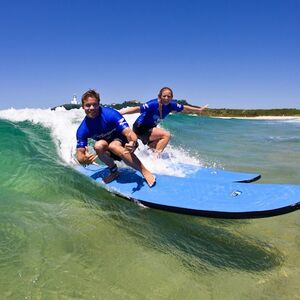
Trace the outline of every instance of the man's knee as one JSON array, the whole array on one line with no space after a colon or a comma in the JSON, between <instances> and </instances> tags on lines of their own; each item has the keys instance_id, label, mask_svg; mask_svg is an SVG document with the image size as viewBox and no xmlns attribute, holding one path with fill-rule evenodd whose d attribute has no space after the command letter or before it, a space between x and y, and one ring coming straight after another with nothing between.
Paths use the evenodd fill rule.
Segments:
<instances>
[{"instance_id":1,"label":"man's knee","mask_svg":"<svg viewBox=\"0 0 300 300\"><path fill-rule=\"evenodd\" d=\"M119 142L111 142L108 146L108 150L118 155L118 154L122 152L122 147Z\"/></svg>"},{"instance_id":2,"label":"man's knee","mask_svg":"<svg viewBox=\"0 0 300 300\"><path fill-rule=\"evenodd\" d=\"M103 153L108 150L108 143L106 141L102 140L98 141L97 141L94 146L94 148L97 153Z\"/></svg>"}]
</instances>

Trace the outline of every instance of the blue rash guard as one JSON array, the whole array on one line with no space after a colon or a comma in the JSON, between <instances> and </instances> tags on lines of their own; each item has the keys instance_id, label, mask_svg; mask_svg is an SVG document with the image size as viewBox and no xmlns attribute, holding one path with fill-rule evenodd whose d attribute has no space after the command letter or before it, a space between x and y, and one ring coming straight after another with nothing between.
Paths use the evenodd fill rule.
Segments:
<instances>
[{"instance_id":1,"label":"blue rash guard","mask_svg":"<svg viewBox=\"0 0 300 300\"><path fill-rule=\"evenodd\" d=\"M122 131L129 126L124 117L117 111L111 108L105 107L100 107L98 116L94 118L89 118L86 116L82 122L77 130L77 135L76 133L77 141L77 148L84 148L87 146L88 138L91 138L97 141L100 140L105 140L109 143L115 139L120 139L124 143L128 142L126 138L122 133Z\"/></svg>"},{"instance_id":2,"label":"blue rash guard","mask_svg":"<svg viewBox=\"0 0 300 300\"><path fill-rule=\"evenodd\" d=\"M156 127L157 125L161 120L159 109L158 98L151 100L144 104L140 106L141 115L140 113L140 115L135 122L139 126ZM181 103L180 105L176 100L171 100L169 104L167 105L162 105L162 119L164 119L170 112L174 111L178 112L183 111L184 107Z\"/></svg>"}]
</instances>

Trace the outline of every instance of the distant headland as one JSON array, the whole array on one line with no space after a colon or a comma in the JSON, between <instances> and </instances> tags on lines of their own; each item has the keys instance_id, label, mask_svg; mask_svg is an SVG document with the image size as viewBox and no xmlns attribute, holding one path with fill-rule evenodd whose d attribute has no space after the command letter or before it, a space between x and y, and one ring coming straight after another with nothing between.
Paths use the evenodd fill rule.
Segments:
<instances>
[{"instance_id":1,"label":"distant headland","mask_svg":"<svg viewBox=\"0 0 300 300\"><path fill-rule=\"evenodd\" d=\"M291 108L257 109L239 109L217 108L219 109L212 108L208 108L202 112L201 115L209 116L214 117L254 117L267 116L288 117L300 117L300 109ZM122 108L136 106L143 104L143 102L136 100L129 100L122 103L103 104L106 106L111 107L118 110ZM67 110L76 109L80 108L82 106L79 104L75 104L73 100L73 103L65 104L51 108L51 110L55 110L58 107L63 107ZM190 104L186 100L178 100L179 103L188 105L196 107L200 107Z\"/></svg>"}]
</instances>

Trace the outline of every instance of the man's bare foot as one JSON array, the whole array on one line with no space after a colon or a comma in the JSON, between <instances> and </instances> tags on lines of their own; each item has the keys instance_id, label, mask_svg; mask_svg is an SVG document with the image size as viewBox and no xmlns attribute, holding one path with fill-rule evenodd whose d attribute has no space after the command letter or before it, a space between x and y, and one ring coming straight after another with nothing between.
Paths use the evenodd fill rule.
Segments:
<instances>
[{"instance_id":1,"label":"man's bare foot","mask_svg":"<svg viewBox=\"0 0 300 300\"><path fill-rule=\"evenodd\" d=\"M117 171L112 173L111 173L103 179L103 182L106 184L111 182L119 176L119 172Z\"/></svg>"},{"instance_id":2,"label":"man's bare foot","mask_svg":"<svg viewBox=\"0 0 300 300\"><path fill-rule=\"evenodd\" d=\"M142 173L144 177L144 179L145 179L147 183L150 188L154 186L156 182L156 178L152 173L147 170L146 170Z\"/></svg>"}]
</instances>

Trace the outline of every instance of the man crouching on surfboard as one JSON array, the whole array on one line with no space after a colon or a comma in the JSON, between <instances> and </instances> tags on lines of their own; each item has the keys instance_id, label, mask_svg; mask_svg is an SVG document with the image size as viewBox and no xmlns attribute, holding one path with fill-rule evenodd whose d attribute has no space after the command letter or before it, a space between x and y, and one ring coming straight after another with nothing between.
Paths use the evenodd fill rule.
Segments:
<instances>
[{"instance_id":1,"label":"man crouching on surfboard","mask_svg":"<svg viewBox=\"0 0 300 300\"><path fill-rule=\"evenodd\" d=\"M82 164L91 164L98 158L109 167L110 174L102 180L106 183L113 181L119 175L117 165L115 164L115 160L122 160L131 167L140 171L150 188L155 184L155 177L141 162L134 153L134 152L137 147L137 136L130 128L123 116L117 111L108 107L100 107L100 95L94 90L89 90L82 95L82 108L85 110L86 116L80 125L77 131L77 148L76 153L78 162ZM94 147L96 154L92 154L88 152L87 147L88 138L92 138L96 141Z\"/></svg>"}]
</instances>

